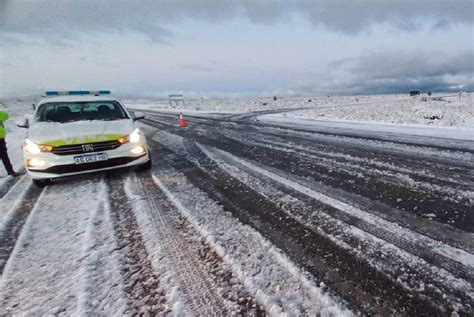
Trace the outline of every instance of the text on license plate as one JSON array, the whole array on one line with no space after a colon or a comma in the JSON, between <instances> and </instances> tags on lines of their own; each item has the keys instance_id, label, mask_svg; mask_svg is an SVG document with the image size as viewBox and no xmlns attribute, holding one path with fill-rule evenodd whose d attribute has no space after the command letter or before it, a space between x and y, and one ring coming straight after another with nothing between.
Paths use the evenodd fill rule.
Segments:
<instances>
[{"instance_id":1,"label":"text on license plate","mask_svg":"<svg viewBox=\"0 0 474 317\"><path fill-rule=\"evenodd\" d=\"M75 165L76 164L90 163L93 162L107 160L108 158L107 154L105 153L96 153L92 154L86 154L72 157L74 158Z\"/></svg>"}]
</instances>

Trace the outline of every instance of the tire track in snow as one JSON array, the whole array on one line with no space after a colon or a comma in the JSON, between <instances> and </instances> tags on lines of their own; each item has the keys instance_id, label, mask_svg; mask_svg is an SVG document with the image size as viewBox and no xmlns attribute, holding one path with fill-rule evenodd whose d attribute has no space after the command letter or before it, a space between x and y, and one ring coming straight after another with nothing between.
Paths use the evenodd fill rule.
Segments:
<instances>
[{"instance_id":1,"label":"tire track in snow","mask_svg":"<svg viewBox=\"0 0 474 317\"><path fill-rule=\"evenodd\" d=\"M128 197L133 198L142 197L142 203L146 206L137 208L137 213L145 213L141 216L142 228L145 228L147 221L151 222L153 229L150 238L159 245L159 252L167 269L171 279L175 281L178 293L183 297L184 305L183 309L188 313L196 312L201 315L206 316L224 315L229 314L223 298L219 293L214 281L210 277L206 268L183 239L179 232L177 220L175 215L176 211L161 190L154 183L150 176L139 178L128 186L129 190ZM177 302L174 306L180 306L178 294Z\"/></svg>"},{"instance_id":2,"label":"tire track in snow","mask_svg":"<svg viewBox=\"0 0 474 317\"><path fill-rule=\"evenodd\" d=\"M340 302L315 285L311 277L299 269L268 241L250 227L241 223L199 189L191 185L184 175L165 164L156 173L155 181L182 214L186 216L201 233L222 258L231 265L232 269L250 292L264 305L266 310L271 316L294 315L348 316L353 315L342 306ZM188 195L180 195L184 191Z\"/></svg>"},{"instance_id":3,"label":"tire track in snow","mask_svg":"<svg viewBox=\"0 0 474 317\"><path fill-rule=\"evenodd\" d=\"M321 159L308 157L303 154L285 151L277 147L264 147L252 144L241 136L230 136L231 140L227 141L227 145L213 145L236 155L260 162L267 165L276 167L283 170L288 170L302 177L312 177L315 182L320 182L327 186L341 189L347 192L365 197L372 200L377 201L397 209L426 217L433 216L436 221L443 222L462 230L471 232L474 228L474 219L469 211L473 205L472 191L466 191L460 198L457 192L447 195L434 191L428 191L424 188L416 188L406 185L407 181L395 180L387 176L382 177L379 175L373 176L366 173L362 175L351 170L338 168L330 164L324 163ZM240 146L232 145L237 142ZM431 188L436 189L436 185Z\"/></svg>"},{"instance_id":4,"label":"tire track in snow","mask_svg":"<svg viewBox=\"0 0 474 317\"><path fill-rule=\"evenodd\" d=\"M2 209L5 208L2 221L0 224L0 275L2 274L15 245L24 225L41 194L43 190L34 186L29 178L26 177L19 182L15 188L9 192L17 199L14 200L9 197L4 196L1 201ZM4 200L11 199L10 203L2 201Z\"/></svg>"},{"instance_id":5,"label":"tire track in snow","mask_svg":"<svg viewBox=\"0 0 474 317\"><path fill-rule=\"evenodd\" d=\"M224 209L244 223L254 227L277 246L282 249L307 270L323 281L332 290L349 302L351 308L367 313L408 313L422 315L436 315L440 312L429 301L407 291L379 272L363 260L357 258L328 239L307 229L289 216L275 204L244 184L239 182L228 175L219 172L208 174L189 161L189 157L171 152L165 148L159 147L158 152L164 155L163 160L184 174L191 184L204 192L212 199L222 205ZM186 151L178 142L166 145L172 147L177 153ZM186 192L191 189L180 189Z\"/></svg>"},{"instance_id":6,"label":"tire track in snow","mask_svg":"<svg viewBox=\"0 0 474 317\"><path fill-rule=\"evenodd\" d=\"M268 167L264 168L259 167L249 162L236 157L226 152L218 150L220 155L230 161L244 166L249 170L253 172L264 176L276 182L314 198L332 208L325 208L330 215L347 223L357 227L369 233L423 258L464 278L472 278L471 272L474 267L474 257L471 253L448 246L413 232L410 230L381 219L376 216L330 197L323 194L312 188L316 186L281 171L269 172ZM302 183L308 185L308 188L300 184ZM299 182L292 180L297 179Z\"/></svg>"},{"instance_id":7,"label":"tire track in snow","mask_svg":"<svg viewBox=\"0 0 474 317\"><path fill-rule=\"evenodd\" d=\"M6 222L8 222L13 215L15 206L17 207L20 205L23 198L28 189L32 186L32 182L30 178L25 175L0 199L1 204L2 208L0 211L0 231Z\"/></svg>"},{"instance_id":8,"label":"tire track in snow","mask_svg":"<svg viewBox=\"0 0 474 317\"><path fill-rule=\"evenodd\" d=\"M91 211L91 216L88 222L83 242L81 260L83 262L80 283L82 296L79 297L77 310L79 314L99 316L107 314L122 315L126 312L127 305L123 282L120 270L123 256L117 251L117 245L114 234L107 193L107 188L103 178L100 182L97 198L98 204L97 208Z\"/></svg>"},{"instance_id":9,"label":"tire track in snow","mask_svg":"<svg viewBox=\"0 0 474 317\"><path fill-rule=\"evenodd\" d=\"M324 187L324 192L331 196L341 199L353 205L357 205L389 221L398 223L404 226L414 229L423 234L473 253L474 248L473 234L427 219L423 219L405 211L396 209L377 201L372 201L367 198L335 188L329 188L320 184L319 187ZM337 153L333 152L334 149L327 148L325 153L322 149L315 150L321 145L311 146L310 140L298 141L303 143L306 147L293 144L293 138L288 144L278 143L272 147L273 150L287 147L294 148L295 155L304 155L304 153L312 153L316 152L318 156L313 157L312 161L317 163L321 152L323 157L335 155L337 157L343 156L344 160L350 155L350 160L356 159L356 161L362 163L368 160L372 163L374 158L365 157L361 154L350 150L344 150L349 154ZM455 173L454 176L467 178L460 187L468 189L462 194L465 198L472 196L471 186L472 178L469 178L469 173L463 173L459 174ZM387 163L393 166L392 168L396 169L400 168L398 159L396 163L390 161L394 158L385 158L383 155L381 159L388 161L381 166L386 166ZM460 204L452 190L446 189L450 199L456 204ZM443 195L439 192L440 186L433 184L425 184L426 187L437 190L436 196ZM418 172L422 167L418 164L410 163L409 165L414 173ZM247 139L256 139L256 142L266 142L263 140L258 140L257 137L251 136ZM246 141L239 136L238 139L245 143ZM311 175L311 168L307 168L307 172ZM302 177L303 172L299 171L298 174ZM255 161L260 159L254 156ZM328 168L333 168L329 163ZM420 190L417 185L415 190ZM301 170L297 166L295 170ZM457 190L455 184L453 189ZM414 185L419 184L413 181ZM470 183L466 183L468 178ZM407 169L404 173L411 170ZM280 138L282 136L273 136ZM259 139L265 139L264 136Z\"/></svg>"},{"instance_id":10,"label":"tire track in snow","mask_svg":"<svg viewBox=\"0 0 474 317\"><path fill-rule=\"evenodd\" d=\"M139 314L152 315L164 313L169 311L164 294L159 288L160 278L153 268L150 257L147 250L133 210L124 190L124 175L120 172L114 172L107 175L107 194L109 198L109 202L110 214L115 232L117 247L116 252L120 252L123 256L121 267L121 271L124 283L124 289L128 297L126 314L134 315Z\"/></svg>"},{"instance_id":11,"label":"tire track in snow","mask_svg":"<svg viewBox=\"0 0 474 317\"><path fill-rule=\"evenodd\" d=\"M0 199L4 197L14 186L24 178L27 176L25 175L24 175L20 177L15 177L7 176L7 179L2 181L0 185ZM25 173L25 169L26 168L22 167L16 171L21 174Z\"/></svg>"},{"instance_id":12,"label":"tire track in snow","mask_svg":"<svg viewBox=\"0 0 474 317\"><path fill-rule=\"evenodd\" d=\"M420 136L408 134L400 134L393 132L373 131L366 131L363 129L358 129L322 126L318 127L313 125L300 127L290 124L282 122L277 123L273 123L255 120L254 125L258 123L259 126L271 129L286 130L290 133L312 134L332 138L345 138L349 140L371 142L391 143L397 146L406 147L431 148L440 151L454 152L461 151L467 153L474 154L474 143L470 141L427 136ZM321 122L328 123L323 121Z\"/></svg>"},{"instance_id":13,"label":"tire track in snow","mask_svg":"<svg viewBox=\"0 0 474 317\"><path fill-rule=\"evenodd\" d=\"M324 187L324 191L331 196L337 197L349 203L358 205L380 217L414 229L421 233L465 250L472 251L474 244L471 233L446 225L444 220L435 218L436 222L419 216L431 211L431 206L440 202L440 195L433 196L434 202L424 202L429 205L426 208L422 206L415 211L398 209L398 197L400 193L391 193L394 189L381 183L378 187L371 183L358 181L358 187L365 192L366 196L360 196L359 192L353 192L352 185L343 178L337 178L331 175L333 181L332 188L322 184L318 187ZM301 159L297 156L272 149L264 150L258 147L251 147L222 135L225 131L215 131L215 127L209 126L209 131L165 127L156 123L150 125L166 130L170 130L179 135L184 135L189 139L225 150L238 156L257 161L266 165L286 171L290 170L301 177L313 177L312 182L322 182L321 177L327 177L329 171L313 171L311 160L304 164L293 162ZM459 214L454 225L458 227L468 227L473 218L467 210L461 211L455 210L455 214ZM391 162L394 158L390 158L389 153L384 153L379 151L367 153L367 149L365 149L367 157L380 154L384 160ZM411 197L405 195L401 204L411 203L413 209L417 202ZM363 155L363 148L357 150L356 155ZM242 135L248 135L248 131L240 131L242 140ZM349 154L355 148L349 144ZM428 198L423 196L419 198L423 201ZM449 214L443 213L442 217L446 218ZM290 137L289 143L296 141ZM322 143L336 146L326 141ZM394 161L398 163L397 154ZM467 221L461 222L463 216ZM319 143L315 143L316 147L320 147ZM445 206L447 202L442 202ZM443 168L447 168L446 164ZM391 205L396 205L396 208Z\"/></svg>"},{"instance_id":14,"label":"tire track in snow","mask_svg":"<svg viewBox=\"0 0 474 317\"><path fill-rule=\"evenodd\" d=\"M340 135L337 133L329 133L307 130L299 130L295 127L290 127L274 125L270 125L260 122L248 122L240 121L238 122L226 120L225 118L200 118L197 120L193 118L191 127L195 129L199 127L204 128L208 131L219 132L220 134L237 135L242 135L243 132L254 139L258 140L268 138L286 138L283 142L290 140L299 144L306 146L313 147L317 141L318 146L338 151L342 148L346 148L355 153L361 153L367 157L367 147L377 149L377 152L369 153L378 157L397 158L397 161L404 159L411 161L418 159L422 154L424 162L437 167L445 166L448 161L450 168L461 169L467 171L472 167L472 157L474 153L468 149L472 142L461 141L464 147L452 148L436 147L435 144L422 144L401 143L388 139L372 139L373 134L368 138L361 136L349 134L345 135ZM166 116L156 114L141 122L151 125L158 123L166 125L168 129L172 128L174 132L184 132L174 122L159 120ZM415 153L415 156L409 154Z\"/></svg>"},{"instance_id":15,"label":"tire track in snow","mask_svg":"<svg viewBox=\"0 0 474 317\"><path fill-rule=\"evenodd\" d=\"M308 144L305 146L285 142L282 140L275 141L262 139L262 137L254 140L252 135L252 140L250 144L274 149L277 148L289 152L297 153L304 156L321 160L327 165L335 165L348 170L352 170L356 173L360 172L371 173L377 176L388 176L398 178L398 181L410 181L408 185L415 182L422 186L426 184L429 188L434 186L438 191L444 191L448 194L458 195L459 194L463 195L464 191L472 189L474 184L472 179L453 179L452 173L448 173L437 170L429 170L429 172L420 169L418 165L399 162L395 164L391 162L384 162L374 158L363 158L342 153L334 152L329 149L324 150L313 148ZM405 173L404 178L398 176ZM467 177L467 175L459 175L463 177ZM240 142L245 141L240 138ZM474 197L471 192L471 197Z\"/></svg>"},{"instance_id":16,"label":"tire track in snow","mask_svg":"<svg viewBox=\"0 0 474 317\"><path fill-rule=\"evenodd\" d=\"M441 224L447 224L452 227L465 231L470 231L474 225L474 219L469 211L471 202L465 197L455 204L445 199L445 195L421 191L417 188L410 188L397 183L393 185L381 182L380 177L373 177L369 180L334 169L330 166L320 166L318 160L307 159L298 155L298 153L287 153L277 148L271 149L245 144L245 140L255 138L252 133L266 133L259 128L250 126L246 131L242 127L236 132L207 125L208 131L199 130L194 127L183 129L164 126L158 123L152 125L186 137L197 142L217 147L241 157L245 157L272 166L285 170L289 170L303 177L312 177L315 182L323 182L326 186L368 199L419 217L429 217ZM346 140L342 141L337 138L321 139L315 135L312 146L318 148L324 143L323 149L328 146L335 151L351 153L355 149L357 154L367 158L380 156L385 160L398 164L400 159L404 162L408 160L414 164L413 168L424 168L433 164L433 168L442 170L467 179L473 172L465 168L457 168L445 159L423 155L423 164L420 165L418 152L419 148L410 149L409 153L405 155L406 150L402 148L397 151L392 148L392 144L383 144L379 142L375 144L358 144L357 140L352 137L353 145ZM299 141L300 137L295 137L291 134L279 136L285 138L287 142ZM432 155L441 155L438 153L433 151ZM472 154L467 155L472 159Z\"/></svg>"},{"instance_id":17,"label":"tire track in snow","mask_svg":"<svg viewBox=\"0 0 474 317\"><path fill-rule=\"evenodd\" d=\"M262 150L258 147L250 148L246 151L242 151L242 143L230 142L226 139L219 136L223 133L227 135L228 130L222 131L217 131L215 127L207 125L209 127L209 131L201 130L195 128L189 129L172 128L171 130L177 134L182 135L189 137L189 139L202 141L206 144L213 146L221 147L227 151L239 153L243 153L244 157L254 158L258 161L262 161L259 156L262 154ZM456 245L458 240L461 244L468 242L464 245L472 246L472 241L463 239L459 240L451 235L447 235L452 242L457 242L453 244ZM471 280L472 276L469 269L465 269L461 267L458 267L463 275L467 280ZM177 163L176 168L190 169L185 163L180 167ZM445 161L438 162L441 164L441 162L444 164L443 168L452 169L446 163ZM375 204L370 207L378 209L380 211L384 211L387 209L380 209L378 205ZM387 146L387 153L382 154L391 160L389 156L391 154ZM434 163L434 167L437 163L438 159L433 156L432 160ZM442 266L445 259L438 259L437 264L441 263ZM437 236L439 232L439 234L443 235L442 231L433 233L433 236ZM272 156L273 160L279 158L277 153ZM241 139L246 137L247 133L243 133L240 137ZM469 233L463 232L463 237L467 237ZM451 254L455 257L452 257L455 262L456 260L456 254ZM407 223L407 227L412 227L412 223ZM180 153L181 155L185 156L189 155L186 153ZM266 152L265 155L270 160L270 156ZM427 255L425 256L429 261L431 256ZM159 134L158 139L156 139L160 141L161 134ZM286 161L291 163L291 157ZM167 130L170 130L169 126L164 128ZM300 169L301 173L301 177L304 169ZM448 267L452 264L452 262L447 264ZM431 226L438 230L437 226ZM470 250L471 247L467 247L466 250ZM279 166L282 170L283 170L283 166ZM293 167L291 164L285 166L289 166ZM413 250L412 248L408 248L408 250ZM421 227L424 225L420 222ZM216 178L220 178L217 174ZM459 230L455 230L453 231L459 232ZM423 253L423 250L418 251ZM250 139L254 138L252 135ZM401 241L406 243L406 238L405 241ZM420 164L416 165L420 167ZM289 140L291 143L292 139ZM242 129L240 131L242 134ZM384 147L382 145L382 150ZM430 227L429 229L434 229ZM367 149L364 150L367 152ZM278 152L272 151L276 153ZM460 260L462 261L462 257Z\"/></svg>"},{"instance_id":18,"label":"tire track in snow","mask_svg":"<svg viewBox=\"0 0 474 317\"><path fill-rule=\"evenodd\" d=\"M323 232L329 238L336 241L345 248L351 249L359 256L368 259L374 267L379 268L393 279L406 286L410 290L435 299L437 303L448 303L444 306L455 308L465 306L474 306L474 291L470 280L474 278L472 274L467 276L467 280L458 279L443 269L433 266L418 258L386 242L394 239L384 239L388 234L380 235L379 231L374 237L369 234L374 230L366 230L367 226L360 226L359 221L348 221L344 218L334 217L334 212L327 213L327 208L317 201L296 191L287 190L284 183L279 183L257 172L256 166L253 169L239 163L240 159L233 158L230 154L206 147L199 146L206 155L215 161L230 174L237 179L251 186L263 195L276 202L302 224L319 232ZM212 166L208 162L207 165L201 157L202 166ZM431 248L423 242L423 247ZM418 245L415 250L423 248Z\"/></svg>"},{"instance_id":19,"label":"tire track in snow","mask_svg":"<svg viewBox=\"0 0 474 317\"><path fill-rule=\"evenodd\" d=\"M4 270L0 283L0 306L4 308L5 313L14 315L45 314L49 315L53 314L80 314L80 301L84 295L81 283L84 277L84 260L82 252L85 240L87 240L86 229L92 214L99 206L98 201L94 198L101 194L97 180L84 178L78 178L70 182L59 183L45 188L32 210L15 245L14 249ZM109 287L110 291L114 291L112 284L104 284L103 287Z\"/></svg>"}]
</instances>

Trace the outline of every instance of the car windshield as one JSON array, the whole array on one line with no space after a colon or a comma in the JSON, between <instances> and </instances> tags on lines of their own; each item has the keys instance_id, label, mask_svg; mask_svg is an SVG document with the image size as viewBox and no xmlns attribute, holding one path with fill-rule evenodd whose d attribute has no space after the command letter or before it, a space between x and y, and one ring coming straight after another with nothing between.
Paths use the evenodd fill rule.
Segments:
<instances>
[{"instance_id":1,"label":"car windshield","mask_svg":"<svg viewBox=\"0 0 474 317\"><path fill-rule=\"evenodd\" d=\"M70 102L60 103L62 102L47 103L40 105L36 113L35 118L35 122L56 122L61 123L86 120L114 120L127 119L128 117L121 105L115 101L95 101L93 102Z\"/></svg>"}]
</instances>

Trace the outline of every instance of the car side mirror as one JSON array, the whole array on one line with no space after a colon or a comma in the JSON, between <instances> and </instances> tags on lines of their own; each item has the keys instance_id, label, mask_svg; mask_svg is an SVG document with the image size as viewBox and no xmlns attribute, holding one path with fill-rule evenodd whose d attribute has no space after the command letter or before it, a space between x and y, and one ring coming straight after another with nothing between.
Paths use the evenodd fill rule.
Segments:
<instances>
[{"instance_id":1,"label":"car side mirror","mask_svg":"<svg viewBox=\"0 0 474 317\"><path fill-rule=\"evenodd\" d=\"M134 121L138 120L143 119L145 118L145 114L143 112L137 111L135 113L134 111L133 119Z\"/></svg>"},{"instance_id":2,"label":"car side mirror","mask_svg":"<svg viewBox=\"0 0 474 317\"><path fill-rule=\"evenodd\" d=\"M36 106L33 102L32 107L33 108L31 109L36 110Z\"/></svg>"},{"instance_id":3,"label":"car side mirror","mask_svg":"<svg viewBox=\"0 0 474 317\"><path fill-rule=\"evenodd\" d=\"M26 118L24 118L24 119L16 121L16 125L21 128L29 128L29 120Z\"/></svg>"}]
</instances>

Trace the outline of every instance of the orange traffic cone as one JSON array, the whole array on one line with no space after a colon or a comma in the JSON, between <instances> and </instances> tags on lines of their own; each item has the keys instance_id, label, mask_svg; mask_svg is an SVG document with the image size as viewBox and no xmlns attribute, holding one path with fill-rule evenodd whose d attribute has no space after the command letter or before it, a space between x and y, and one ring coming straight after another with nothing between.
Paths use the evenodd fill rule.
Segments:
<instances>
[{"instance_id":1,"label":"orange traffic cone","mask_svg":"<svg viewBox=\"0 0 474 317\"><path fill-rule=\"evenodd\" d=\"M183 115L184 114L180 113L179 123L181 127L185 127L186 125L186 123L183 117Z\"/></svg>"}]
</instances>

